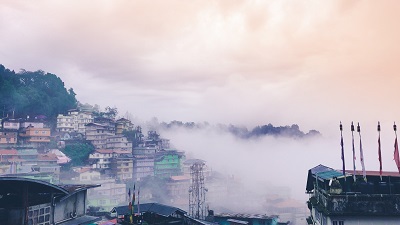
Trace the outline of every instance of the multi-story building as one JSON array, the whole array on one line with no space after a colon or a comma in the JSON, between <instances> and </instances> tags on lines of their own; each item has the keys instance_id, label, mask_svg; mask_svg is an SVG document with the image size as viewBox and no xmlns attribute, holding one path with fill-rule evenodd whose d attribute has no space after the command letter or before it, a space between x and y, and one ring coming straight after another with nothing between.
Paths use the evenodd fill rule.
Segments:
<instances>
[{"instance_id":1,"label":"multi-story building","mask_svg":"<svg viewBox=\"0 0 400 225\"><path fill-rule=\"evenodd\" d=\"M132 131L134 129L134 125L130 120L123 118L122 118L116 121L116 135L120 135L124 132L122 131Z\"/></svg>"},{"instance_id":2,"label":"multi-story building","mask_svg":"<svg viewBox=\"0 0 400 225\"><path fill-rule=\"evenodd\" d=\"M113 150L109 149L98 149L93 153L89 155L89 161L92 166L92 168L99 169L108 169L112 166L110 166L111 162L111 158L113 158L114 152Z\"/></svg>"},{"instance_id":3,"label":"multi-story building","mask_svg":"<svg viewBox=\"0 0 400 225\"><path fill-rule=\"evenodd\" d=\"M166 187L171 198L188 198L188 191L191 184L191 177L187 175L182 175L178 176L172 176L168 179Z\"/></svg>"},{"instance_id":4,"label":"multi-story building","mask_svg":"<svg viewBox=\"0 0 400 225\"><path fill-rule=\"evenodd\" d=\"M31 126L32 127L39 128L43 128L45 127L43 122L32 120L25 120L27 121L22 121L20 124L20 128L26 128Z\"/></svg>"},{"instance_id":5,"label":"multi-story building","mask_svg":"<svg viewBox=\"0 0 400 225\"><path fill-rule=\"evenodd\" d=\"M160 149L159 148L155 146L141 146L137 147L134 147L132 152L134 156L152 156L154 157L156 152Z\"/></svg>"},{"instance_id":6,"label":"multi-story building","mask_svg":"<svg viewBox=\"0 0 400 225\"><path fill-rule=\"evenodd\" d=\"M54 184L58 184L60 180L60 165L58 165L57 161L58 159L56 155L52 153L47 153L49 154L39 154L37 157L36 165L32 165L32 171L36 171L39 172L44 173L48 172L53 174L53 182Z\"/></svg>"},{"instance_id":7,"label":"multi-story building","mask_svg":"<svg viewBox=\"0 0 400 225\"><path fill-rule=\"evenodd\" d=\"M111 168L112 174L117 180L122 181L132 180L133 176L133 157L131 153L127 154L122 154L114 155L116 156L111 159Z\"/></svg>"},{"instance_id":8,"label":"multi-story building","mask_svg":"<svg viewBox=\"0 0 400 225\"><path fill-rule=\"evenodd\" d=\"M154 175L157 177L164 178L168 178L171 176L175 176L182 175L181 162L182 158L184 158L184 154L185 153L174 150L161 150L155 154L154 167Z\"/></svg>"},{"instance_id":9,"label":"multi-story building","mask_svg":"<svg viewBox=\"0 0 400 225\"><path fill-rule=\"evenodd\" d=\"M102 179L101 183L101 187L94 189L89 190L88 195L88 206L101 207L101 211L109 211L117 205L125 204L128 202L126 190L126 184L122 183L116 183L114 179Z\"/></svg>"},{"instance_id":10,"label":"multi-story building","mask_svg":"<svg viewBox=\"0 0 400 225\"><path fill-rule=\"evenodd\" d=\"M93 123L100 124L104 125L108 130L110 132L114 134L115 134L116 127L116 123L115 123L114 119L102 117L95 117L93 121Z\"/></svg>"},{"instance_id":11,"label":"multi-story building","mask_svg":"<svg viewBox=\"0 0 400 225\"><path fill-rule=\"evenodd\" d=\"M67 115L59 114L57 117L57 131L60 132L72 132L74 131L80 133L85 134L85 125L89 123L93 123L93 117L91 113L89 112L81 112L77 110L70 110Z\"/></svg>"},{"instance_id":12,"label":"multi-story building","mask_svg":"<svg viewBox=\"0 0 400 225\"><path fill-rule=\"evenodd\" d=\"M400 224L400 176L398 172L383 172L381 177L379 171L366 171L366 177L364 179L361 171L356 171L353 178L353 171L347 171L344 176L342 172L322 165L318 165L308 171L308 175L306 187L306 191L309 195L308 207L311 215L307 219L308 224L325 225L385 224L386 225Z\"/></svg>"},{"instance_id":13,"label":"multi-story building","mask_svg":"<svg viewBox=\"0 0 400 225\"><path fill-rule=\"evenodd\" d=\"M5 130L0 130L0 146L15 146L17 144L18 138L18 132L13 130L9 130L3 129Z\"/></svg>"},{"instance_id":14,"label":"multi-story building","mask_svg":"<svg viewBox=\"0 0 400 225\"><path fill-rule=\"evenodd\" d=\"M20 143L27 145L38 146L49 143L50 141L51 131L50 133L50 128L38 128L30 126L27 126L29 127L23 129L19 134L20 139Z\"/></svg>"},{"instance_id":15,"label":"multi-story building","mask_svg":"<svg viewBox=\"0 0 400 225\"><path fill-rule=\"evenodd\" d=\"M100 149L89 155L89 160L92 168L102 170L106 174L116 178L119 180L131 180L133 175L133 157L130 151L122 150Z\"/></svg>"},{"instance_id":16,"label":"multi-story building","mask_svg":"<svg viewBox=\"0 0 400 225\"><path fill-rule=\"evenodd\" d=\"M132 142L129 142L126 137L125 137L122 135L116 135L114 136L109 136L106 141L106 148L109 149L116 149L127 150L132 151Z\"/></svg>"},{"instance_id":17,"label":"multi-story building","mask_svg":"<svg viewBox=\"0 0 400 225\"><path fill-rule=\"evenodd\" d=\"M108 127L108 126L96 123L90 123L86 125L86 140L90 141L95 147L97 149L106 149L107 147L107 138L111 137L115 135L114 131Z\"/></svg>"},{"instance_id":18,"label":"multi-story building","mask_svg":"<svg viewBox=\"0 0 400 225\"><path fill-rule=\"evenodd\" d=\"M139 181L145 177L150 176L154 176L154 155L137 155L133 157L135 158L134 159L133 178L134 180Z\"/></svg>"},{"instance_id":19,"label":"multi-story building","mask_svg":"<svg viewBox=\"0 0 400 225\"><path fill-rule=\"evenodd\" d=\"M17 169L16 166L14 170L13 166L13 162L19 161L20 160L17 150L13 149L9 150L4 149L0 149L0 174L4 174L15 173Z\"/></svg>"},{"instance_id":20,"label":"multi-story building","mask_svg":"<svg viewBox=\"0 0 400 225\"><path fill-rule=\"evenodd\" d=\"M8 130L18 130L20 127L20 120L18 119L14 119L4 118L6 119L2 119L2 128Z\"/></svg>"}]
</instances>

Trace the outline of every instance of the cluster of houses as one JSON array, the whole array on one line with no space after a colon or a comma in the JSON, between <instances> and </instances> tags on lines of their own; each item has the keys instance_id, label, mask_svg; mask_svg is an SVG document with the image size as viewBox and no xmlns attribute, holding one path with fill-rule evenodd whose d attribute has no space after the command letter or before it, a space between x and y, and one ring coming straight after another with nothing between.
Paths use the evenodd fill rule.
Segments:
<instances>
[{"instance_id":1,"label":"cluster of houses","mask_svg":"<svg viewBox=\"0 0 400 225\"><path fill-rule=\"evenodd\" d=\"M130 120L123 118L116 120L111 118L95 117L92 112L85 110L70 110L65 114L58 115L56 124L45 123L45 118L23 119L7 118L1 119L0 146L0 176L8 176L39 179L54 184L67 185L88 184L93 185L101 183L100 187L88 190L88 198L89 206L98 207L106 211L118 205L126 204L128 190L133 187L134 183L139 184L152 177L162 180L165 187L165 192L169 202L173 202L183 206L187 205L188 190L191 182L190 173L191 159L187 160L184 152L171 148L169 140L161 138L155 131L149 131L146 136L142 134L141 126L135 127ZM61 171L61 166L71 160L59 150L72 143L80 143L89 142L96 148L89 156L86 165L72 169L66 172ZM150 188L142 186L142 199L157 200ZM130 131L134 136L135 144L126 137L124 131Z\"/></svg>"}]
</instances>

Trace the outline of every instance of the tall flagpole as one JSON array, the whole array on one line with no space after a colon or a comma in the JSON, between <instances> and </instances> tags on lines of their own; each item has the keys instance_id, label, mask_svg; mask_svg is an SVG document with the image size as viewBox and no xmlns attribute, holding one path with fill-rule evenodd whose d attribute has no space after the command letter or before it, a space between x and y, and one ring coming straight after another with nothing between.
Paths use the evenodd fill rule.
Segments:
<instances>
[{"instance_id":1,"label":"tall flagpole","mask_svg":"<svg viewBox=\"0 0 400 225\"><path fill-rule=\"evenodd\" d=\"M138 214L140 217L140 185L138 188Z\"/></svg>"},{"instance_id":2,"label":"tall flagpole","mask_svg":"<svg viewBox=\"0 0 400 225\"><path fill-rule=\"evenodd\" d=\"M378 135L378 153L380 165L380 178L382 182L382 163L381 148L380 133L381 130L380 123L378 120L378 127L377 125Z\"/></svg>"},{"instance_id":3,"label":"tall flagpole","mask_svg":"<svg viewBox=\"0 0 400 225\"><path fill-rule=\"evenodd\" d=\"M356 158L355 151L354 136L354 125L352 121L351 126L352 140L352 144L353 160L353 179L355 183L356 180L356 163L355 165Z\"/></svg>"},{"instance_id":4,"label":"tall flagpole","mask_svg":"<svg viewBox=\"0 0 400 225\"><path fill-rule=\"evenodd\" d=\"M359 123L358 122L357 129L358 134L359 132L360 146L360 160L362 168L363 176L363 178L366 182L367 181L366 174L365 166L364 161L363 151L361 137L361 131Z\"/></svg>"},{"instance_id":5,"label":"tall flagpole","mask_svg":"<svg viewBox=\"0 0 400 225\"><path fill-rule=\"evenodd\" d=\"M342 165L343 175L346 181L345 170L345 161L344 148L343 137L342 133L343 127L341 122L340 123L341 142L341 153Z\"/></svg>"},{"instance_id":6,"label":"tall flagpole","mask_svg":"<svg viewBox=\"0 0 400 225\"><path fill-rule=\"evenodd\" d=\"M394 152L394 158L397 168L398 166L398 168L400 174L400 159L398 146L397 135L397 127L395 123L394 123L393 127L395 132L395 140L394 149L395 147Z\"/></svg>"}]
</instances>

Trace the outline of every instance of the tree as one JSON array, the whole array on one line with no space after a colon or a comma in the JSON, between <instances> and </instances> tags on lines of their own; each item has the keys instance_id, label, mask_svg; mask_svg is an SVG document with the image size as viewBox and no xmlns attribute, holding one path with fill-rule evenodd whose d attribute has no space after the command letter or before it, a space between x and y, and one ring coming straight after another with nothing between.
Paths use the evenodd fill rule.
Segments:
<instances>
[{"instance_id":1,"label":"tree","mask_svg":"<svg viewBox=\"0 0 400 225\"><path fill-rule=\"evenodd\" d=\"M89 143L73 143L75 144L70 144L65 146L65 148L61 151L65 154L71 159L70 166L80 166L85 165L86 162L89 156L94 150L95 149L93 145Z\"/></svg>"}]
</instances>

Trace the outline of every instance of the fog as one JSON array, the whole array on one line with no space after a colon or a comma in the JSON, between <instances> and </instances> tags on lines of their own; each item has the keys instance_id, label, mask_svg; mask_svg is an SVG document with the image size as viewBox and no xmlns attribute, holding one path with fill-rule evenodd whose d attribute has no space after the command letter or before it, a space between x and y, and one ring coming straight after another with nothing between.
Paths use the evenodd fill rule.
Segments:
<instances>
[{"instance_id":1,"label":"fog","mask_svg":"<svg viewBox=\"0 0 400 225\"><path fill-rule=\"evenodd\" d=\"M162 137L170 139L175 148L185 151L188 158L199 158L205 160L207 165L213 169L229 177L233 177L242 191L239 199L232 199L232 203L239 200L241 205L246 205L256 210L266 203L268 196L278 195L284 198L291 198L305 203L308 197L305 193L308 169L321 164L336 169L342 169L339 124L334 124L337 131L337 136L321 136L302 138L278 137L266 136L256 139L239 139L230 134L211 127L204 129L192 129L178 128L160 131ZM377 132L373 129L368 129L362 135L365 163L367 170L378 170L379 166L377 148ZM393 149L394 133L390 133L386 126L385 135L381 136L384 170L396 170L392 155ZM352 169L352 161L351 132L345 125L344 134L346 169ZM361 169L359 158L359 136L355 131L356 168ZM233 205L223 201L227 208ZM211 202L210 205L218 205L218 202Z\"/></svg>"}]
</instances>

